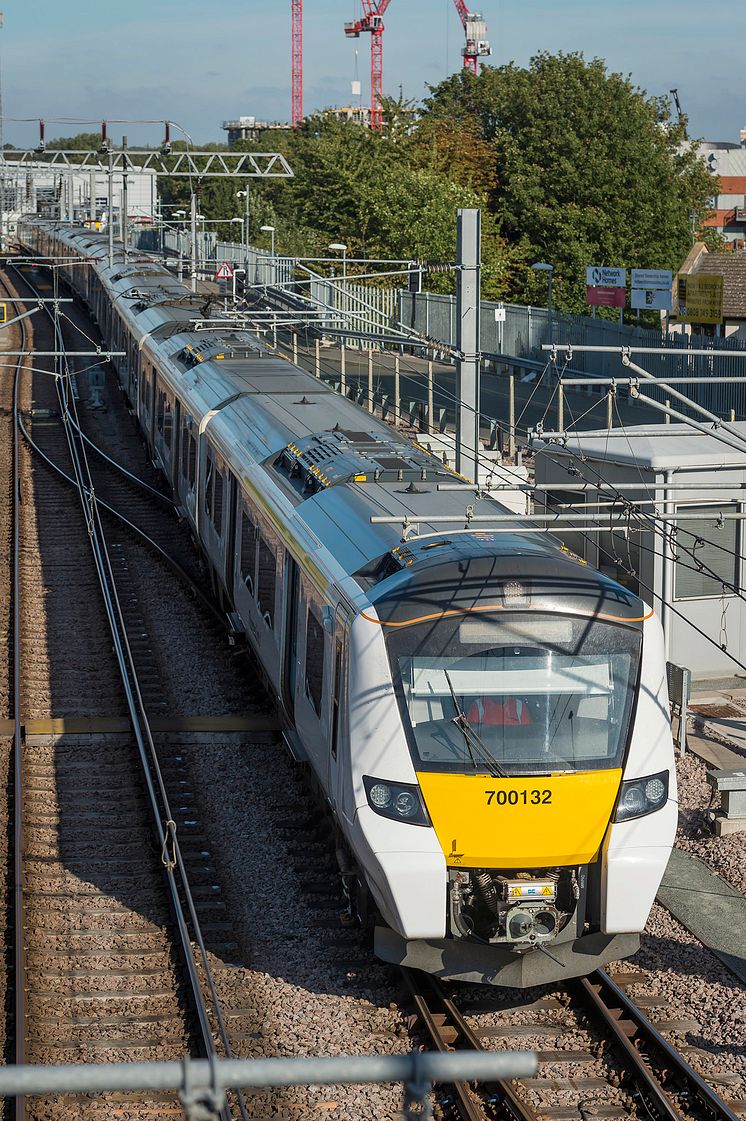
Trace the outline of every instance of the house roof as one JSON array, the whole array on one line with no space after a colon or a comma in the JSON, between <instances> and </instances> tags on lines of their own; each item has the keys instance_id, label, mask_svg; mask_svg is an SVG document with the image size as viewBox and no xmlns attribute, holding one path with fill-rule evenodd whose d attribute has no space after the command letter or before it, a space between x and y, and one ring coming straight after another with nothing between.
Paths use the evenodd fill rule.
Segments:
<instances>
[{"instance_id":1,"label":"house roof","mask_svg":"<svg viewBox=\"0 0 746 1121\"><path fill-rule=\"evenodd\" d=\"M678 276L694 275L723 276L723 318L746 319L746 250L736 250L720 253L710 253L703 244L697 243L690 252L679 270Z\"/></svg>"},{"instance_id":2,"label":"house roof","mask_svg":"<svg viewBox=\"0 0 746 1121\"><path fill-rule=\"evenodd\" d=\"M724 253L708 253L700 256L696 270L697 275L723 276L723 317L746 318L746 250L737 250Z\"/></svg>"}]
</instances>

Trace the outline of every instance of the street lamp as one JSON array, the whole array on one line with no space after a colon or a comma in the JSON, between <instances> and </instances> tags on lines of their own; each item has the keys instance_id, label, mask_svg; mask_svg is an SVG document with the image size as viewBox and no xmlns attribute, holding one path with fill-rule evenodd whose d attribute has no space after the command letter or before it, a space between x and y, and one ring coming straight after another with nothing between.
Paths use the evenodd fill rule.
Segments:
<instances>
[{"instance_id":1,"label":"street lamp","mask_svg":"<svg viewBox=\"0 0 746 1121\"><path fill-rule=\"evenodd\" d=\"M245 199L245 242L247 246L249 244L250 230L250 192L248 184L246 190L239 190L235 193L237 197Z\"/></svg>"},{"instance_id":2,"label":"street lamp","mask_svg":"<svg viewBox=\"0 0 746 1121\"><path fill-rule=\"evenodd\" d=\"M346 295L346 258L348 246L344 243L338 242L328 243L328 250L342 253L342 295L343 303L346 303L345 297ZM346 339L342 338L342 346L346 345ZM343 312L347 311L347 307L343 307ZM338 303L335 292L335 303Z\"/></svg>"},{"instance_id":3,"label":"street lamp","mask_svg":"<svg viewBox=\"0 0 746 1121\"><path fill-rule=\"evenodd\" d=\"M265 225L260 228L262 232L266 232L271 234L271 253L274 257L275 253L275 227L270 225Z\"/></svg>"},{"instance_id":4,"label":"street lamp","mask_svg":"<svg viewBox=\"0 0 746 1121\"><path fill-rule=\"evenodd\" d=\"M342 268L343 270L342 275L343 285L346 278L346 257L348 246L344 243L338 242L334 242L327 245L328 250L342 253Z\"/></svg>"},{"instance_id":5,"label":"street lamp","mask_svg":"<svg viewBox=\"0 0 746 1121\"><path fill-rule=\"evenodd\" d=\"M270 225L265 225L260 228L262 232L270 233L271 237L271 252L272 258L271 271L272 283L274 283L276 279L275 242L275 227Z\"/></svg>"},{"instance_id":6,"label":"street lamp","mask_svg":"<svg viewBox=\"0 0 746 1121\"><path fill-rule=\"evenodd\" d=\"M245 226L244 225L244 218L240 217L234 217L229 221L234 224L236 223L240 224L241 228L241 242L243 246L245 244L244 233Z\"/></svg>"},{"instance_id":7,"label":"street lamp","mask_svg":"<svg viewBox=\"0 0 746 1121\"><path fill-rule=\"evenodd\" d=\"M531 269L538 272L546 272L548 277L548 295L547 304L549 324L549 333L550 343L553 342L552 294L552 288L554 265L544 262L537 262L531 265Z\"/></svg>"},{"instance_id":8,"label":"street lamp","mask_svg":"<svg viewBox=\"0 0 746 1121\"><path fill-rule=\"evenodd\" d=\"M178 275L180 281L183 275L183 262L184 260L181 241L181 231L177 231L179 236L177 242L179 257L178 266L179 268ZM186 219L186 211L183 209L175 209L172 214L172 220L176 219L179 220ZM165 243L165 232L164 234L164 245Z\"/></svg>"}]
</instances>

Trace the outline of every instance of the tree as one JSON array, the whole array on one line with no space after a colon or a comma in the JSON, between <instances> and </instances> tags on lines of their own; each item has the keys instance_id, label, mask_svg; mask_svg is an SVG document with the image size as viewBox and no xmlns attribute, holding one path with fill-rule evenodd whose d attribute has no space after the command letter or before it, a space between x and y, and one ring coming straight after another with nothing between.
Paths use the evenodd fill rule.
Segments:
<instances>
[{"instance_id":1,"label":"tree","mask_svg":"<svg viewBox=\"0 0 746 1121\"><path fill-rule=\"evenodd\" d=\"M295 172L293 180L254 182L251 187L253 230L263 223L276 225L278 251L294 255L327 256L329 242L343 240L351 256L452 261L454 251L457 207L465 206L485 207L487 200L466 178L456 179L443 172L447 158L436 159L419 137L408 106L389 101L386 111L387 126L384 136L328 114L307 119L301 128L278 138L277 147L283 150ZM487 213L484 220L485 292L498 295L505 268L504 247L494 222ZM223 186L212 189L210 216L232 216L215 210L220 197L231 205ZM452 276L438 273L426 281L437 290L452 290ZM206 187L200 204L205 206L209 191Z\"/></svg>"},{"instance_id":2,"label":"tree","mask_svg":"<svg viewBox=\"0 0 746 1121\"><path fill-rule=\"evenodd\" d=\"M543 302L546 297L539 278L529 269L532 260L549 260L554 266L555 305L567 311L585 312L585 267L590 264L677 269L691 245L691 212L705 216L708 196L714 194L713 179L691 145L684 144L686 120L671 121L668 100L648 96L622 74L608 73L602 59L586 62L581 54L537 54L526 69L512 65L483 69L478 77L463 71L432 89L425 105L424 126L457 128L488 146L494 179L489 203L503 234L525 267L512 273L511 295L529 302Z\"/></svg>"}]
</instances>

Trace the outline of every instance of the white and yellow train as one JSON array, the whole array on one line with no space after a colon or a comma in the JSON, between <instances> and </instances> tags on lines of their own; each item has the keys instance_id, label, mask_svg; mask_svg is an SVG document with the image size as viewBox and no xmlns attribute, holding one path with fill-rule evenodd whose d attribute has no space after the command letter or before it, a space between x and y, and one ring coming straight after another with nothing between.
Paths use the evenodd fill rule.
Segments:
<instances>
[{"instance_id":1,"label":"white and yellow train","mask_svg":"<svg viewBox=\"0 0 746 1121\"><path fill-rule=\"evenodd\" d=\"M668 860L678 818L661 627L652 610L636 596L541 535L483 531L447 533L427 516L463 514L463 495L438 488L444 465L314 377L282 360L247 331L195 328L204 298L191 295L160 263L118 250L111 268L102 235L34 219L21 223L22 242L41 257L93 259L88 267L63 269L67 282L91 309L110 345L128 356L116 361L118 376L150 449L192 525L227 601L239 617L284 715L289 749L309 764L336 820L343 877L358 912L374 914L376 954L450 978L525 986L588 973L600 963L634 953ZM400 527L371 523L373 515L419 521L418 536L402 544Z\"/></svg>"}]
</instances>

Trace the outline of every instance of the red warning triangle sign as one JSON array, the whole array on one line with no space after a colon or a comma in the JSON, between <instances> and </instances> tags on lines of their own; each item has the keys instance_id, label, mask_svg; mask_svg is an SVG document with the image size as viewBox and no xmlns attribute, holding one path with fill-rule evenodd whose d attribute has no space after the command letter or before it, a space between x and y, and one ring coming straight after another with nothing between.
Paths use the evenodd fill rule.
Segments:
<instances>
[{"instance_id":1,"label":"red warning triangle sign","mask_svg":"<svg viewBox=\"0 0 746 1121\"><path fill-rule=\"evenodd\" d=\"M233 271L227 262L223 262L218 268L215 275L216 279L232 279L233 275Z\"/></svg>"}]
</instances>

